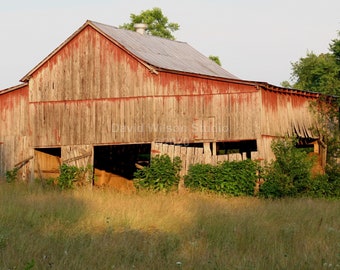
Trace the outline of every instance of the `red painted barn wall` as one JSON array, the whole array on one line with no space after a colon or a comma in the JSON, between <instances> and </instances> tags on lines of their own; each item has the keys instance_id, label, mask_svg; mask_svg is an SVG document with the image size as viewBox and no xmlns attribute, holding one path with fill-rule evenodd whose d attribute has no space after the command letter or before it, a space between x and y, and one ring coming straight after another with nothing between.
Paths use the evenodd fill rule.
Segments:
<instances>
[{"instance_id":1,"label":"red painted barn wall","mask_svg":"<svg viewBox=\"0 0 340 270\"><path fill-rule=\"evenodd\" d=\"M302 137L314 137L311 130L316 122L316 118L311 111L310 103L314 98L304 94L287 90L283 91L272 91L263 89L261 92L262 98L262 110L261 133L262 135L271 136L298 135Z\"/></svg>"},{"instance_id":2,"label":"red painted barn wall","mask_svg":"<svg viewBox=\"0 0 340 270\"><path fill-rule=\"evenodd\" d=\"M30 135L29 117L28 108L28 85L21 85L23 86L14 87L13 90L0 92L0 141L2 144L0 150L0 176L4 174L7 170L12 170L15 164L29 157Z\"/></svg>"},{"instance_id":3,"label":"red painted barn wall","mask_svg":"<svg viewBox=\"0 0 340 270\"><path fill-rule=\"evenodd\" d=\"M161 72L154 74L131 55L93 29L89 26L71 40L34 73L29 82L30 88L30 111L33 130L33 146L40 147L68 145L130 143L137 143L157 141L190 142L208 140L222 141L240 139L254 139L259 133L259 93L254 86L172 73Z\"/></svg>"},{"instance_id":4,"label":"red painted barn wall","mask_svg":"<svg viewBox=\"0 0 340 270\"><path fill-rule=\"evenodd\" d=\"M7 92L3 94L0 93L0 138L6 136L12 136L17 135L26 136L29 129L28 112L28 87L29 86L25 85L17 89Z\"/></svg>"}]
</instances>

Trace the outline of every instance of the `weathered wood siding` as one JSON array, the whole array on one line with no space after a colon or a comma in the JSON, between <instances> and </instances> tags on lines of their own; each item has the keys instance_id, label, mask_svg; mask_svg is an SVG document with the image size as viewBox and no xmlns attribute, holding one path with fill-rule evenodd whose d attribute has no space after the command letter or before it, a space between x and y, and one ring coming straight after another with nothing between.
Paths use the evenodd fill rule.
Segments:
<instances>
[{"instance_id":1,"label":"weathered wood siding","mask_svg":"<svg viewBox=\"0 0 340 270\"><path fill-rule=\"evenodd\" d=\"M313 138L313 133L312 129L316 122L316 117L311 111L311 102L314 98L306 96L309 95L296 91L274 91L266 90L262 89L261 94L262 103L261 128L261 134L267 136L273 136L296 135L306 138Z\"/></svg>"},{"instance_id":2,"label":"weathered wood siding","mask_svg":"<svg viewBox=\"0 0 340 270\"><path fill-rule=\"evenodd\" d=\"M313 127L315 127L316 121L316 117L311 109L311 102L316 98L309 94L292 90L278 91L267 89L261 89L261 137L258 138L257 143L259 151L259 157L268 161L274 159L275 157L271 149L271 144L274 138L286 136L298 136L302 138L318 138L313 132Z\"/></svg>"},{"instance_id":3,"label":"weathered wood siding","mask_svg":"<svg viewBox=\"0 0 340 270\"><path fill-rule=\"evenodd\" d=\"M254 86L191 76L161 72L154 74L144 65L124 50L110 41L90 27L87 27L70 41L56 54L47 60L44 65L33 74L30 80L30 110L32 125L34 146L48 146L135 143L158 141L177 142L189 142L211 140L220 141L246 139L255 139L260 132L259 126L260 102L259 93Z\"/></svg>"},{"instance_id":4,"label":"weathered wood siding","mask_svg":"<svg viewBox=\"0 0 340 270\"><path fill-rule=\"evenodd\" d=\"M28 85L22 85L15 87L11 90L0 93L0 141L1 145L0 152L0 175L4 175L6 171L13 169L15 164L27 158L32 154L29 149L30 143L29 138L30 132L28 108ZM28 173L28 166L24 166L21 170L25 177Z\"/></svg>"}]
</instances>

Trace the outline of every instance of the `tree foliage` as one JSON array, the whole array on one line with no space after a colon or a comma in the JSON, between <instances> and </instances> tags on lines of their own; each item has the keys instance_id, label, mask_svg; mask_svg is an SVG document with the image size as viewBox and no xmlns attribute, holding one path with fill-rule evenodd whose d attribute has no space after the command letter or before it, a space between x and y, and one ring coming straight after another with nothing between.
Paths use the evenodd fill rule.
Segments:
<instances>
[{"instance_id":1,"label":"tree foliage","mask_svg":"<svg viewBox=\"0 0 340 270\"><path fill-rule=\"evenodd\" d=\"M220 66L221 66L221 62L218 56L211 55L210 54L209 59L213 61Z\"/></svg>"},{"instance_id":2,"label":"tree foliage","mask_svg":"<svg viewBox=\"0 0 340 270\"><path fill-rule=\"evenodd\" d=\"M267 198L298 197L326 197L339 198L340 194L340 171L335 169L331 173L323 174L312 174L311 170L316 161L313 157L308 155L305 151L296 147L298 140L297 138L290 138L286 137L277 139L272 142L271 147L275 155L276 159L264 167L261 175L265 182L260 187L260 196Z\"/></svg>"},{"instance_id":3,"label":"tree foliage","mask_svg":"<svg viewBox=\"0 0 340 270\"><path fill-rule=\"evenodd\" d=\"M255 161L248 159L247 160L239 161L224 162L216 165L206 164L194 164L190 166L188 173L184 178L185 186L191 190L196 191L204 191L213 192L225 195L236 196L252 196L254 192L256 182L258 178L257 174L259 167Z\"/></svg>"},{"instance_id":4,"label":"tree foliage","mask_svg":"<svg viewBox=\"0 0 340 270\"><path fill-rule=\"evenodd\" d=\"M293 83L291 86L288 81L282 82L282 86L287 87L326 94L326 97L321 97L320 102L316 102L312 108L315 112L318 119L318 125L315 129L321 139L327 146L327 162L326 171L329 176L331 181L338 177L340 173L338 161L340 157L340 149L339 151L340 139L339 109L340 103L340 30L338 33L339 39L333 39L329 45L329 52L317 55L312 52L308 52L306 57L300 58L298 62L292 63L292 77Z\"/></svg>"},{"instance_id":5,"label":"tree foliage","mask_svg":"<svg viewBox=\"0 0 340 270\"><path fill-rule=\"evenodd\" d=\"M340 65L337 64L334 54L328 53L317 55L310 51L305 58L301 58L298 62L292 64L293 69L292 78L296 80L294 88L303 90L307 90L315 92L320 92L325 94L334 95L340 95L340 79L339 75L340 69Z\"/></svg>"},{"instance_id":6,"label":"tree foliage","mask_svg":"<svg viewBox=\"0 0 340 270\"><path fill-rule=\"evenodd\" d=\"M340 96L340 39L333 39L329 45L329 52L320 54L318 55L312 52L308 52L306 56L301 58L297 62L291 63L292 69L291 78L293 82L290 86L287 80L281 83L286 87L291 87L297 89L316 92L332 95ZM340 30L338 34L340 38Z\"/></svg>"},{"instance_id":7,"label":"tree foliage","mask_svg":"<svg viewBox=\"0 0 340 270\"><path fill-rule=\"evenodd\" d=\"M260 191L260 195L267 198L290 197L294 197L304 195L308 193L311 186L311 170L313 162L307 155L306 153L295 147L297 140L296 138L286 138L282 139L280 138L273 141L271 147L276 159L266 166L264 170L263 177L265 181L261 186Z\"/></svg>"},{"instance_id":8,"label":"tree foliage","mask_svg":"<svg viewBox=\"0 0 340 270\"><path fill-rule=\"evenodd\" d=\"M118 27L129 30L134 30L134 24L139 23L144 23L148 25L146 32L151 35L165 38L175 40L175 38L172 33L180 29L180 27L178 23L169 22L168 18L164 15L161 9L156 7L150 10L142 11L139 15L133 14L130 15L131 22L122 25Z\"/></svg>"},{"instance_id":9,"label":"tree foliage","mask_svg":"<svg viewBox=\"0 0 340 270\"><path fill-rule=\"evenodd\" d=\"M180 179L180 175L179 175L182 165L182 163L179 157L175 157L172 161L168 155L157 155L151 159L150 167L144 167L143 169L139 170L134 173L134 183L135 187L139 190L164 191L167 192L173 190L177 190Z\"/></svg>"}]
</instances>

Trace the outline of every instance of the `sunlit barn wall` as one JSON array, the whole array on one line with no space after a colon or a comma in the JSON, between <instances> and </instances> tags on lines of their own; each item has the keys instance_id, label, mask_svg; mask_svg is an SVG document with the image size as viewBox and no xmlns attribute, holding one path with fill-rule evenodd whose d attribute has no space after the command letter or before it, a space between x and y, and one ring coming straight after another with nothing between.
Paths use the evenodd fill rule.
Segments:
<instances>
[{"instance_id":1,"label":"sunlit barn wall","mask_svg":"<svg viewBox=\"0 0 340 270\"><path fill-rule=\"evenodd\" d=\"M272 140L277 137L287 136L297 136L303 138L317 138L317 135L313 129L316 125L317 118L312 109L312 105L317 98L317 94L293 90L277 88L261 88L261 138L259 142L263 151L262 155L269 159L275 158L270 147Z\"/></svg>"},{"instance_id":2,"label":"sunlit barn wall","mask_svg":"<svg viewBox=\"0 0 340 270\"><path fill-rule=\"evenodd\" d=\"M29 148L30 144L30 132L28 106L28 88L27 83L6 89L0 92L0 177L4 177L5 172L13 169L15 164L29 157L31 153ZM24 176L28 175L28 167L21 169Z\"/></svg>"},{"instance_id":3,"label":"sunlit barn wall","mask_svg":"<svg viewBox=\"0 0 340 270\"><path fill-rule=\"evenodd\" d=\"M33 143L34 147L69 145L135 143L158 141L189 142L200 142L204 140L218 141L248 139L255 139L259 132L258 116L259 112L259 95L254 86L224 81L211 78L179 74L162 71L155 75L132 55L110 41L89 26L70 41L33 74L29 81L30 89L30 110L33 133Z\"/></svg>"}]
</instances>

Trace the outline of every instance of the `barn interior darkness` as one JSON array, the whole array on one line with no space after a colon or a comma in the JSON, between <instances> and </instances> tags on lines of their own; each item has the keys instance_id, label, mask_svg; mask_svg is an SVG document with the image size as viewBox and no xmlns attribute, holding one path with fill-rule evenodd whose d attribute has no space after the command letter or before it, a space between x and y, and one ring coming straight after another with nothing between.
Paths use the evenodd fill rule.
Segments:
<instances>
[{"instance_id":1,"label":"barn interior darkness","mask_svg":"<svg viewBox=\"0 0 340 270\"><path fill-rule=\"evenodd\" d=\"M246 140L242 141L222 142L217 142L216 146L217 150L217 155L231 154L234 153L246 153L246 158L251 158L251 152L256 151L257 151L257 145L256 140Z\"/></svg>"},{"instance_id":2,"label":"barn interior darkness","mask_svg":"<svg viewBox=\"0 0 340 270\"><path fill-rule=\"evenodd\" d=\"M136 164L143 166L148 166L150 162L151 144L146 143L144 144L107 145L94 146L93 167L96 169L103 170L107 172L122 176L128 179L133 179L134 174L137 170ZM42 148L34 150L37 152L44 153L45 155L39 157L40 161L36 164L40 166L39 171L43 172L45 177L49 177L49 174L54 175L60 164L61 152L61 148ZM216 145L217 154L220 155L235 153L246 153L247 158L251 158L251 151L257 151L257 147L256 140L243 140L245 141L222 142L217 142ZM193 143L185 145L187 147L203 147L203 143ZM47 163L42 160L43 156ZM55 162L59 159L59 163Z\"/></svg>"},{"instance_id":3,"label":"barn interior darkness","mask_svg":"<svg viewBox=\"0 0 340 270\"><path fill-rule=\"evenodd\" d=\"M43 153L51 155L57 157L61 158L61 148L36 148L35 151L43 152Z\"/></svg>"},{"instance_id":4,"label":"barn interior darkness","mask_svg":"<svg viewBox=\"0 0 340 270\"><path fill-rule=\"evenodd\" d=\"M122 176L128 179L133 179L133 174L137 169L135 164L137 163L142 166L146 166L149 164L150 160L151 144L130 144L126 145L116 145L94 146L94 168L102 170Z\"/></svg>"}]
</instances>

